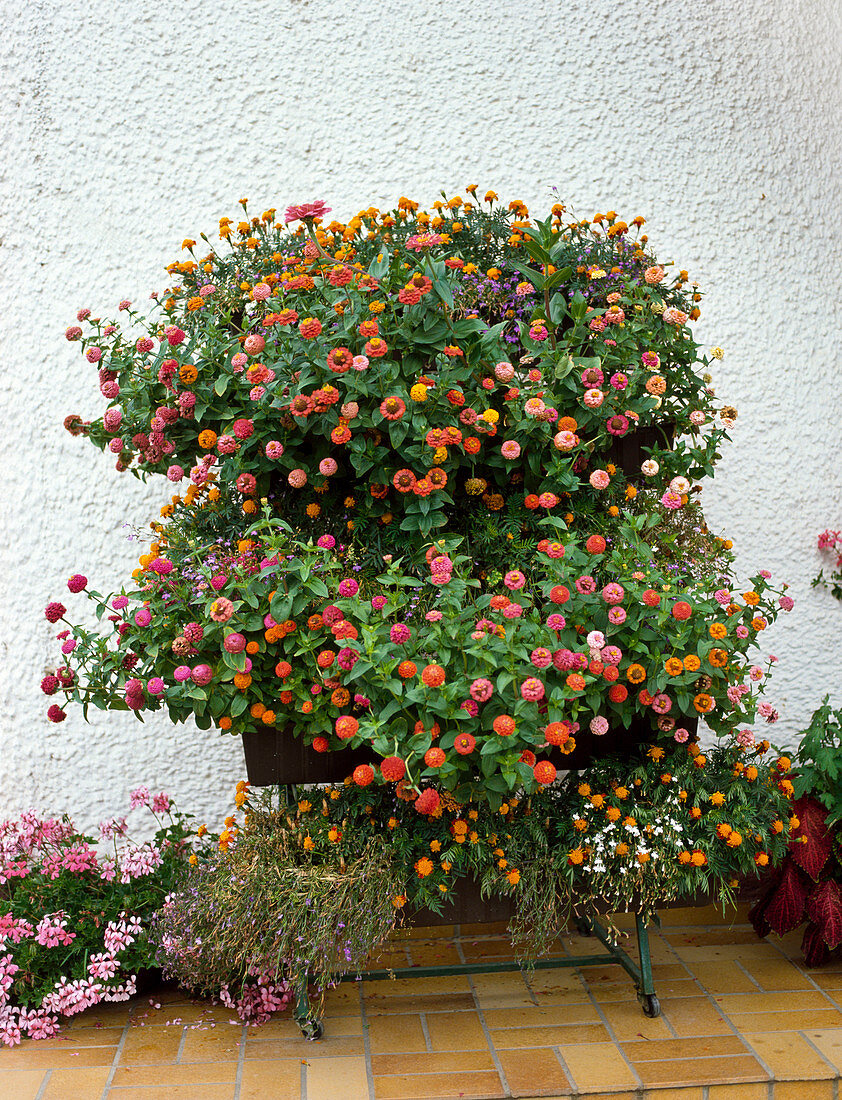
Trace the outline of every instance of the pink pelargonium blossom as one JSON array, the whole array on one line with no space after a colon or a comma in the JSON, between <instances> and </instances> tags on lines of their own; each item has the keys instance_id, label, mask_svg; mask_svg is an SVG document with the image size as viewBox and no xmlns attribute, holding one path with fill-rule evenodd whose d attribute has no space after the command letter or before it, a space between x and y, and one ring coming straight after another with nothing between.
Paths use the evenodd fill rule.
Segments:
<instances>
[{"instance_id":1,"label":"pink pelargonium blossom","mask_svg":"<svg viewBox=\"0 0 842 1100\"><path fill-rule=\"evenodd\" d=\"M325 201L320 199L311 202L289 206L285 213L285 223L289 224L294 221L304 220L310 222L317 218L322 218L333 209L327 207Z\"/></svg>"}]
</instances>

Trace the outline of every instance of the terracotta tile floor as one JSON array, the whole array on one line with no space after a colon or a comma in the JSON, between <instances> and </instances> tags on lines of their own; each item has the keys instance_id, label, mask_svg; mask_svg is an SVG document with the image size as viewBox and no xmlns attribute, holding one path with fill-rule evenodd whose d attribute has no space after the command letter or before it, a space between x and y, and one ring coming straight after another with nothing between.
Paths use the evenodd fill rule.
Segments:
<instances>
[{"instance_id":1,"label":"terracotta tile floor","mask_svg":"<svg viewBox=\"0 0 842 1100\"><path fill-rule=\"evenodd\" d=\"M405 1100L573 1097L607 1100L842 1100L842 963L811 972L800 961L799 936L756 941L742 906L726 921L713 908L668 910L649 936L662 1016L647 1020L635 1000L631 982L619 966L498 974L343 984L327 995L324 1040L305 1044L290 1018L276 1020L261 1028L245 1029L222 1007L187 1001L171 990L91 1011L73 1020L61 1037L0 1051L0 1100ZM400 934L384 957L391 963L433 964L508 953L501 925L416 929ZM568 934L560 940L560 952L574 957L597 951L594 940ZM636 954L633 932L626 947Z\"/></svg>"}]
</instances>

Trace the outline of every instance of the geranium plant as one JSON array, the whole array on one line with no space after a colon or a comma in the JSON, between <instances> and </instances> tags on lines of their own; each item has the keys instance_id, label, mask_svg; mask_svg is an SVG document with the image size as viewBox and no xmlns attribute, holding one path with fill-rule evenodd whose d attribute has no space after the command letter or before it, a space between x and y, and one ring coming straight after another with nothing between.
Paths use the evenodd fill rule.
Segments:
<instances>
[{"instance_id":1,"label":"geranium plant","mask_svg":"<svg viewBox=\"0 0 842 1100\"><path fill-rule=\"evenodd\" d=\"M148 942L149 921L168 893L179 884L190 862L197 862L211 838L203 828L196 830L165 793L152 794L144 786L131 793L130 808L146 807L159 825L153 840L134 844L128 835L126 816L101 822L98 840L79 831L69 817L49 818L30 813L0 823L0 880L3 897L0 903L0 1039L9 1046L19 1042L23 1033L34 1039L50 1037L58 1031L62 1020L101 1002L127 1000L136 990L137 973L154 966L154 950Z\"/></svg>"}]
</instances>

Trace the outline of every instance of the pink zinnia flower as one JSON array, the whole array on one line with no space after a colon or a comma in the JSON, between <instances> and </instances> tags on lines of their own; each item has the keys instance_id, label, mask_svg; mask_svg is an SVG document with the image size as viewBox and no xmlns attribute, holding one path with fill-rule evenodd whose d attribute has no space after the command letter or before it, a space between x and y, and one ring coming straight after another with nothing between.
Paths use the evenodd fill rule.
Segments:
<instances>
[{"instance_id":1,"label":"pink zinnia flower","mask_svg":"<svg viewBox=\"0 0 842 1100\"><path fill-rule=\"evenodd\" d=\"M266 445L265 449L266 457L272 460L276 460L283 456L284 451L284 447L279 441L271 440Z\"/></svg>"},{"instance_id":2,"label":"pink zinnia flower","mask_svg":"<svg viewBox=\"0 0 842 1100\"><path fill-rule=\"evenodd\" d=\"M526 576L520 570L512 570L505 574L503 582L505 586L511 590L519 590L526 584Z\"/></svg>"},{"instance_id":3,"label":"pink zinnia flower","mask_svg":"<svg viewBox=\"0 0 842 1100\"><path fill-rule=\"evenodd\" d=\"M554 446L561 451L568 451L573 449L577 444L577 437L572 431L564 430L557 433L554 437Z\"/></svg>"},{"instance_id":4,"label":"pink zinnia flower","mask_svg":"<svg viewBox=\"0 0 842 1100\"><path fill-rule=\"evenodd\" d=\"M333 549L337 543L333 535L326 534L319 537L316 545L323 549Z\"/></svg>"},{"instance_id":5,"label":"pink zinnia flower","mask_svg":"<svg viewBox=\"0 0 842 1100\"><path fill-rule=\"evenodd\" d=\"M339 594L342 597L350 598L356 595L359 590L359 583L353 578L346 578L341 581L338 588Z\"/></svg>"},{"instance_id":6,"label":"pink zinnia flower","mask_svg":"<svg viewBox=\"0 0 842 1100\"><path fill-rule=\"evenodd\" d=\"M289 473L287 480L291 487L296 488L302 488L307 483L308 477L306 471L300 468L296 468Z\"/></svg>"},{"instance_id":7,"label":"pink zinnia flower","mask_svg":"<svg viewBox=\"0 0 842 1100\"><path fill-rule=\"evenodd\" d=\"M211 619L215 622L222 623L226 622L233 616L234 610L234 605L230 600L224 597L220 597L211 604L209 612Z\"/></svg>"},{"instance_id":8,"label":"pink zinnia flower","mask_svg":"<svg viewBox=\"0 0 842 1100\"><path fill-rule=\"evenodd\" d=\"M488 700L494 692L493 684L487 678L478 678L472 682L469 688L469 692L472 698L479 702L484 702Z\"/></svg>"},{"instance_id":9,"label":"pink zinnia flower","mask_svg":"<svg viewBox=\"0 0 842 1100\"><path fill-rule=\"evenodd\" d=\"M626 620L627 616L625 609L619 606L612 606L608 612L608 620L613 625L620 625Z\"/></svg>"},{"instance_id":10,"label":"pink zinnia flower","mask_svg":"<svg viewBox=\"0 0 842 1100\"><path fill-rule=\"evenodd\" d=\"M523 699L529 702L537 702L544 698L545 690L543 683L535 677L525 679L521 686L520 692Z\"/></svg>"},{"instance_id":11,"label":"pink zinnia flower","mask_svg":"<svg viewBox=\"0 0 842 1100\"><path fill-rule=\"evenodd\" d=\"M679 743L686 743L689 738L689 731L682 727L678 727L674 733L674 740Z\"/></svg>"},{"instance_id":12,"label":"pink zinnia flower","mask_svg":"<svg viewBox=\"0 0 842 1100\"><path fill-rule=\"evenodd\" d=\"M521 617L523 613L523 607L518 603L512 602L502 609L502 616L508 619L513 619Z\"/></svg>"},{"instance_id":13,"label":"pink zinnia flower","mask_svg":"<svg viewBox=\"0 0 842 1100\"><path fill-rule=\"evenodd\" d=\"M548 616L547 623L548 628L554 631L562 631L566 626L566 620L564 616L558 613L553 613Z\"/></svg>"},{"instance_id":14,"label":"pink zinnia flower","mask_svg":"<svg viewBox=\"0 0 842 1100\"><path fill-rule=\"evenodd\" d=\"M604 400L604 395L602 391L596 388L591 388L584 393L583 400L584 404L590 408L596 408L600 407Z\"/></svg>"},{"instance_id":15,"label":"pink zinnia flower","mask_svg":"<svg viewBox=\"0 0 842 1100\"><path fill-rule=\"evenodd\" d=\"M605 470L597 469L592 472L589 479L591 486L599 490L604 490L610 485L610 476Z\"/></svg>"},{"instance_id":16,"label":"pink zinnia flower","mask_svg":"<svg viewBox=\"0 0 842 1100\"><path fill-rule=\"evenodd\" d=\"M581 594L593 594L596 590L596 583L593 577L585 575L576 579L575 584L577 591Z\"/></svg>"},{"instance_id":17,"label":"pink zinnia flower","mask_svg":"<svg viewBox=\"0 0 842 1100\"><path fill-rule=\"evenodd\" d=\"M512 440L508 440L503 443L501 447L501 453L506 459L513 460L518 458L521 453L521 448L519 443Z\"/></svg>"},{"instance_id":18,"label":"pink zinnia flower","mask_svg":"<svg viewBox=\"0 0 842 1100\"><path fill-rule=\"evenodd\" d=\"M437 622L441 620L443 616L443 612L436 610L431 610L425 614L425 619L430 622Z\"/></svg>"},{"instance_id":19,"label":"pink zinnia flower","mask_svg":"<svg viewBox=\"0 0 842 1100\"><path fill-rule=\"evenodd\" d=\"M390 639L395 644L401 645L406 643L411 637L411 630L404 624L394 624L390 630Z\"/></svg>"},{"instance_id":20,"label":"pink zinnia flower","mask_svg":"<svg viewBox=\"0 0 842 1100\"><path fill-rule=\"evenodd\" d=\"M591 721L589 725L590 731L596 736L603 736L608 732L609 726L608 720L602 716L595 716Z\"/></svg>"},{"instance_id":21,"label":"pink zinnia flower","mask_svg":"<svg viewBox=\"0 0 842 1100\"><path fill-rule=\"evenodd\" d=\"M622 586L616 582L609 582L602 590L602 596L606 603L611 604L619 604L624 598L625 592Z\"/></svg>"}]
</instances>

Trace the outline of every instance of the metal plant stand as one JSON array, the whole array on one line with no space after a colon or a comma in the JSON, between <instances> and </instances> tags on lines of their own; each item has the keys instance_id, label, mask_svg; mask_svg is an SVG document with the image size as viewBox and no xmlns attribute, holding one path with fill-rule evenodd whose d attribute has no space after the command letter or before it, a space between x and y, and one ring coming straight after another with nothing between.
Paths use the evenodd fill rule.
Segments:
<instances>
[{"instance_id":1,"label":"metal plant stand","mask_svg":"<svg viewBox=\"0 0 842 1100\"><path fill-rule=\"evenodd\" d=\"M595 936L605 948L604 953L572 957L560 957L536 960L530 967L539 970L573 968L612 964L620 965L635 983L636 994L645 1016L652 1018L660 1015L660 1003L655 992L648 935L648 925L638 912L635 916L638 945L638 963L617 943L613 942L607 929L597 920L590 918L578 918L577 927L581 934ZM394 978L416 978L512 972L522 970L521 964L513 961L490 961L438 966L418 966L367 970L356 974L348 974L340 977L341 982L390 980ZM293 1016L304 1038L311 1041L319 1039L323 1036L323 1022L314 1016L309 996L308 984L305 976L295 987ZM279 795L289 805L295 794L294 784L279 784ZM659 927L660 923L657 914L652 919Z\"/></svg>"}]
</instances>

